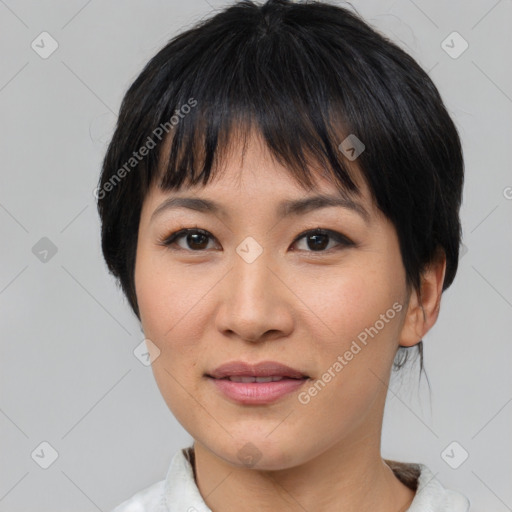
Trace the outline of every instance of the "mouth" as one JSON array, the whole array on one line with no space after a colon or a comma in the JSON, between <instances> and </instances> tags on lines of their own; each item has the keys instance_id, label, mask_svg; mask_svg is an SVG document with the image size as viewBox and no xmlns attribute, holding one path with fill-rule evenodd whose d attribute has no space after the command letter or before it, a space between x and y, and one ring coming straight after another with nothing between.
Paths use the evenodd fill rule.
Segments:
<instances>
[{"instance_id":1,"label":"mouth","mask_svg":"<svg viewBox=\"0 0 512 512\"><path fill-rule=\"evenodd\" d=\"M215 385L216 391L220 391L222 396L240 404L251 405L262 405L271 403L299 389L311 378L302 372L280 363L268 361L252 365L239 361L235 361L220 366L213 371L204 375Z\"/></svg>"}]
</instances>

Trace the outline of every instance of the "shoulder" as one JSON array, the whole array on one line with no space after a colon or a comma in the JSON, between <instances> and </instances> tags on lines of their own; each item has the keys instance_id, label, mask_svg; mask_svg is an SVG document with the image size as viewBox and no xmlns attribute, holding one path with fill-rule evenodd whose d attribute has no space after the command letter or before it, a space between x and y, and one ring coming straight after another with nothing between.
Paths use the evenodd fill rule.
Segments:
<instances>
[{"instance_id":1,"label":"shoulder","mask_svg":"<svg viewBox=\"0 0 512 512\"><path fill-rule=\"evenodd\" d=\"M469 512L470 508L470 502L468 498L460 492L446 488L434 475L427 466L419 463L420 471L420 475L418 481L418 488L416 496L413 502L414 507L410 507L410 512L420 512L424 510L444 511L448 510L452 512Z\"/></svg>"},{"instance_id":2,"label":"shoulder","mask_svg":"<svg viewBox=\"0 0 512 512\"><path fill-rule=\"evenodd\" d=\"M172 458L167 474L164 480L159 481L152 485L138 492L115 508L110 512L168 512L168 506L172 503L176 510L188 510L188 505L197 504L196 509L199 511L208 510L205 505L195 485L192 463L193 459L193 453L191 446L177 451Z\"/></svg>"},{"instance_id":3,"label":"shoulder","mask_svg":"<svg viewBox=\"0 0 512 512\"><path fill-rule=\"evenodd\" d=\"M136 493L130 498L124 501L110 512L162 512L166 511L165 504L165 480L162 480Z\"/></svg>"},{"instance_id":4,"label":"shoulder","mask_svg":"<svg viewBox=\"0 0 512 512\"><path fill-rule=\"evenodd\" d=\"M423 464L413 464L387 460L385 461L395 474L397 478L410 488L416 491L415 496L407 512L441 512L449 510L451 512L470 512L470 500L464 495L458 491L448 489L441 483L427 466Z\"/></svg>"}]
</instances>

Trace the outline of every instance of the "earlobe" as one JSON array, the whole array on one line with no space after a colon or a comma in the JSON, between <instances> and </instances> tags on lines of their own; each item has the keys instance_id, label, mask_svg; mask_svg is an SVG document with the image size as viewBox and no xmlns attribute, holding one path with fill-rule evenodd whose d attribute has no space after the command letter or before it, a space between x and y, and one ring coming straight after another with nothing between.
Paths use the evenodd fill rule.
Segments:
<instances>
[{"instance_id":1,"label":"earlobe","mask_svg":"<svg viewBox=\"0 0 512 512\"><path fill-rule=\"evenodd\" d=\"M444 252L439 248L434 259L425 269L421 275L421 290L412 289L411 293L405 319L399 339L399 345L405 347L410 347L415 345L420 342L425 335L432 327L435 323L439 315L442 291L446 268L446 257Z\"/></svg>"}]
</instances>

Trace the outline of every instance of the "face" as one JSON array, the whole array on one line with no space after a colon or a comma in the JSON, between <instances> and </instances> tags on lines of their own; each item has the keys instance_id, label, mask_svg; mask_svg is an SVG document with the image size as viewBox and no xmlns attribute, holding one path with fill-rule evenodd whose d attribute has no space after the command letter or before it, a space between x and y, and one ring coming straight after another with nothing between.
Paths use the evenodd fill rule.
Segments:
<instances>
[{"instance_id":1,"label":"face","mask_svg":"<svg viewBox=\"0 0 512 512\"><path fill-rule=\"evenodd\" d=\"M245 449L257 457L260 469L282 469L299 465L343 444L380 436L383 409L391 366L397 349L408 298L404 271L395 228L376 208L364 184L360 183L362 195L353 199L357 206L347 204L305 209L280 209L282 202L302 200L321 194L342 198L333 181L317 174L315 188L306 192L281 165L273 161L261 140L254 134L241 162L241 153L233 150L222 173L206 186L187 187L168 193L154 187L146 199L141 213L135 271L136 291L144 335L154 344L152 369L160 390L172 413L193 438L217 457L239 466ZM287 392L271 399L242 400L226 394L211 375L221 364L235 361L255 364L266 360L284 364L308 377L289 385ZM177 205L160 207L167 199L179 197L199 198L219 203L220 211L200 211ZM290 381L276 385L282 391Z\"/></svg>"}]
</instances>

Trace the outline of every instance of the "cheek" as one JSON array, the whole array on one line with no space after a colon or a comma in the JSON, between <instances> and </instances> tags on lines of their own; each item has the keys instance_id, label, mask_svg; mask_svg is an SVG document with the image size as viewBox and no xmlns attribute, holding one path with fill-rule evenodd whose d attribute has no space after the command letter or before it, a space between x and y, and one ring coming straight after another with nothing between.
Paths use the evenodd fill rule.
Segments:
<instances>
[{"instance_id":1,"label":"cheek","mask_svg":"<svg viewBox=\"0 0 512 512\"><path fill-rule=\"evenodd\" d=\"M392 323L397 323L398 313L392 309L395 302L400 301L402 294L400 286L400 281L393 270L384 266L380 263L371 265L369 261L337 272L330 271L322 276L317 275L312 279L305 278L301 280L298 296L305 297L304 301L310 309L311 329L316 329L322 339L323 348L330 345L334 349L338 349L378 322L378 327L381 327L380 315L385 315L386 325L386 332L391 330L387 327ZM391 309L386 317L386 312Z\"/></svg>"},{"instance_id":2,"label":"cheek","mask_svg":"<svg viewBox=\"0 0 512 512\"><path fill-rule=\"evenodd\" d=\"M152 365L155 378L166 400L173 396L179 403L180 383L189 387L196 386L197 366L201 353L201 341L207 337L205 330L209 327L205 320L211 313L211 300L213 295L207 292L218 282L218 277L206 269L202 270L196 266L172 265L164 253L151 254L142 250L138 259L135 272L137 296L143 330L146 338L150 339L158 348L160 352L159 356Z\"/></svg>"},{"instance_id":3,"label":"cheek","mask_svg":"<svg viewBox=\"0 0 512 512\"><path fill-rule=\"evenodd\" d=\"M151 366L155 381L165 402L178 421L188 429L196 414L190 406L190 397L197 394L196 374L198 361L198 340L202 339L202 323L197 321L197 316L201 314L201 296L205 294L203 288L190 286L191 278L182 268L178 273L175 268L169 267L169 261L161 254L151 254L143 249L137 255L135 278L137 296L144 335L158 347L159 354Z\"/></svg>"},{"instance_id":4,"label":"cheek","mask_svg":"<svg viewBox=\"0 0 512 512\"><path fill-rule=\"evenodd\" d=\"M316 314L309 314L310 322L309 331L319 333L313 338L314 352L317 356L319 374L315 375L316 379L300 398L305 410L325 411L332 421L323 427L334 437L340 429L347 432L355 428L357 423L371 416L377 425L380 412L374 405L377 398L384 400L389 371L396 352L401 313L400 294L400 280L392 273L383 273L381 266L375 273L367 264L360 267L351 267L350 272L345 271L315 280L315 293L309 297L312 311ZM309 427L315 428L315 419L311 417Z\"/></svg>"},{"instance_id":5,"label":"cheek","mask_svg":"<svg viewBox=\"0 0 512 512\"><path fill-rule=\"evenodd\" d=\"M315 376L320 381L317 386L319 396L312 399L319 408L330 410L337 421L350 423L355 417L365 417L377 396L382 396L385 391L390 369L398 346L398 336L404 309L402 305L403 284L399 266L389 257L366 253L362 255L358 263L334 273L330 272L314 280L313 294L309 297L313 314L308 315L310 322L309 331L319 333L313 337L314 350L318 357L320 374Z\"/></svg>"},{"instance_id":6,"label":"cheek","mask_svg":"<svg viewBox=\"0 0 512 512\"><path fill-rule=\"evenodd\" d=\"M164 313L174 309L175 305L171 302L173 295L169 290L176 289L176 284L172 285L169 279L169 276L163 275L152 265L151 258L142 250L138 251L135 269L135 283L137 298L143 329L147 337L160 347L160 340L164 326L167 317Z\"/></svg>"},{"instance_id":7,"label":"cheek","mask_svg":"<svg viewBox=\"0 0 512 512\"><path fill-rule=\"evenodd\" d=\"M154 337L153 341L163 349L164 340L173 338L183 325L190 325L190 319L197 315L196 309L200 302L203 290L198 287L191 286L191 275L192 269L188 270L184 267L180 267L179 272L165 257L165 251L152 252L141 247L137 255L137 260L135 268L135 283L138 303L143 327L148 338Z\"/></svg>"}]
</instances>

